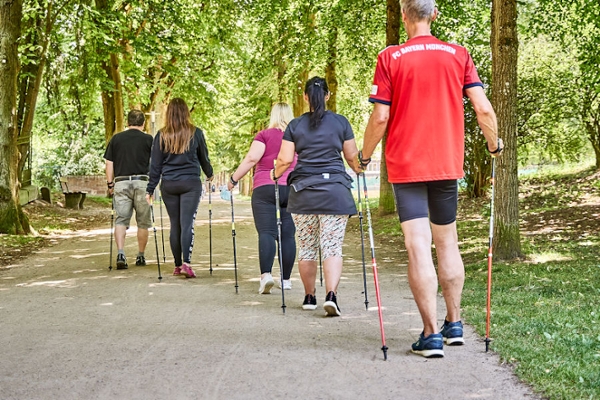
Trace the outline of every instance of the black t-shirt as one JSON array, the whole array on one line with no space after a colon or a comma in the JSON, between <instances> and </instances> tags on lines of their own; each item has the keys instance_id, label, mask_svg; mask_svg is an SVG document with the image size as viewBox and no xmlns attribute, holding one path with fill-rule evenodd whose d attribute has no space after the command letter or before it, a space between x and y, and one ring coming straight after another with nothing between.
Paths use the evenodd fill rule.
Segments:
<instances>
[{"instance_id":1,"label":"black t-shirt","mask_svg":"<svg viewBox=\"0 0 600 400\"><path fill-rule=\"evenodd\" d=\"M341 153L343 149L344 142L354 138L353 130L347 119L343 116L330 111L326 111L319 126L315 129L310 128L310 114L306 113L290 122L284 134L283 140L294 142L295 150L298 155L298 160L295 170L301 172L306 169L309 170L318 170L325 169L329 172L337 171L344 172L345 168Z\"/></svg>"},{"instance_id":2,"label":"black t-shirt","mask_svg":"<svg viewBox=\"0 0 600 400\"><path fill-rule=\"evenodd\" d=\"M303 214L356 215L356 206L351 193L352 179L346 172L342 156L344 141L354 139L353 131L347 119L339 114L327 111L324 115L320 125L315 129L310 128L309 121L309 114L307 113L291 121L286 129L283 139L294 143L295 151L298 155L297 167L289 174L288 183L291 186L287 210L292 213Z\"/></svg>"},{"instance_id":3,"label":"black t-shirt","mask_svg":"<svg viewBox=\"0 0 600 400\"><path fill-rule=\"evenodd\" d=\"M114 172L114 176L148 175L150 167L150 159L153 139L151 135L145 133L137 129L129 129L113 136L110 141L106 149L104 156L105 159L113 162Z\"/></svg>"}]
</instances>

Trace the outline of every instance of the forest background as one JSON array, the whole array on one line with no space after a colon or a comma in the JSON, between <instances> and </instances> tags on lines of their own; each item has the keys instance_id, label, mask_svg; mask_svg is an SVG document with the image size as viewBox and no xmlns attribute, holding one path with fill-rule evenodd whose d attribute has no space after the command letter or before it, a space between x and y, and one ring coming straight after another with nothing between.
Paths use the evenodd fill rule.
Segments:
<instances>
[{"instance_id":1,"label":"forest background","mask_svg":"<svg viewBox=\"0 0 600 400\"><path fill-rule=\"evenodd\" d=\"M271 105L278 100L291 103L296 116L307 110L302 97L303 83L313 74L327 77L332 95L327 107L349 118L360 144L371 106L367 101L378 51L389 45L403 42L406 38L401 26L399 1L341 0L318 2L310 0L128 1L17 0L3 3L0 12L2 51L0 134L3 156L0 160L0 233L28 233L28 224L17 203L18 189L30 179L38 185L56 187L58 176L103 173L103 150L112 135L124 129L126 111L137 107L147 113L158 112L158 128L163 107L172 97L183 97L192 108L194 122L205 131L216 171L231 171L243 157L255 133L265 127ZM438 1L439 17L433 25L433 35L468 47L498 115L500 132L507 145L505 155L499 160L496 247L501 258L520 256L518 224L518 168L531 164L539 165L594 158L596 169L600 167L600 45L600 3L590 0ZM491 164L473 112L466 103L465 192L473 198L487 194ZM382 185L379 208L382 214L393 212L393 201L388 185ZM381 182L388 176L382 162Z\"/></svg>"}]
</instances>

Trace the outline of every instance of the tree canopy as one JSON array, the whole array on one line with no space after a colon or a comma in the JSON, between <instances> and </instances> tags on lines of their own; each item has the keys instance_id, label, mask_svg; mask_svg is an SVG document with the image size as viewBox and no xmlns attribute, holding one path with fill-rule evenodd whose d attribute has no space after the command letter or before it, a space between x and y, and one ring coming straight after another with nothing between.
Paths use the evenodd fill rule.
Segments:
<instances>
[{"instance_id":1,"label":"tree canopy","mask_svg":"<svg viewBox=\"0 0 600 400\"><path fill-rule=\"evenodd\" d=\"M400 43L406 39L401 23L388 24L389 9L384 2L373 0L333 0L318 3L311 0L178 0L167 2L152 0L24 0L17 41L19 66L10 67L18 72L16 104L18 158L16 171L21 183L25 169L31 169L35 182L54 187L57 175L102 173L104 146L113 134L123 129L126 111L135 108L158 112L158 129L162 108L174 95L185 99L192 109L194 122L205 131L216 170L232 170L245 154L255 133L266 126L271 105L279 100L290 103L297 114L306 111L302 96L303 83L314 74L327 77L333 94L328 106L349 118L359 143L371 109L368 99L377 53L386 46L386 35L397 33ZM519 51L517 105L515 109L518 164L560 162L594 155L600 169L600 45L600 4L593 1L568 0L564 1L539 0L518 2ZM431 28L440 39L463 44L471 53L490 97L492 78L491 45L492 22L489 1L442 1L438 1L440 15ZM466 141L465 185L470 196L481 196L487 192L490 163L472 111L466 106Z\"/></svg>"}]
</instances>

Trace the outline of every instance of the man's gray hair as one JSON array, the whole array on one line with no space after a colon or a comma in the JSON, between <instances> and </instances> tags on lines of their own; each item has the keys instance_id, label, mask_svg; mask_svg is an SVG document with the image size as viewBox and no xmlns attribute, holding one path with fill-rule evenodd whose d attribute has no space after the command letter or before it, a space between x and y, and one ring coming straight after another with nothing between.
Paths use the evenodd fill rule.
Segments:
<instances>
[{"instance_id":1,"label":"man's gray hair","mask_svg":"<svg viewBox=\"0 0 600 400\"><path fill-rule=\"evenodd\" d=\"M415 22L426 20L430 22L436 7L435 0L400 0L401 7L404 12L409 20Z\"/></svg>"}]
</instances>

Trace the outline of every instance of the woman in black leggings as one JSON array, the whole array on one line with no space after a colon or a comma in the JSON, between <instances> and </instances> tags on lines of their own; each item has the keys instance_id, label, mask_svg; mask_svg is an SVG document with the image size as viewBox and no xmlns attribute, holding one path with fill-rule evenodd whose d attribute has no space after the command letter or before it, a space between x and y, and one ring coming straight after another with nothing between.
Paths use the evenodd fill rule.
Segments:
<instances>
[{"instance_id":1,"label":"woman in black leggings","mask_svg":"<svg viewBox=\"0 0 600 400\"><path fill-rule=\"evenodd\" d=\"M202 191L202 185L200 174L202 169L209 182L214 177L203 132L192 124L189 109L185 101L179 98L174 98L169 104L166 112L165 125L155 136L152 149L150 175L146 197L149 203L152 204L154 191L161 177L161 193L169 216L171 229L169 239L175 263L174 275L182 275L188 278L196 278L195 274L191 267L191 257L194 241L194 223Z\"/></svg>"},{"instance_id":2,"label":"woman in black leggings","mask_svg":"<svg viewBox=\"0 0 600 400\"><path fill-rule=\"evenodd\" d=\"M269 174L280 148L284 131L289 121L294 117L289 105L285 103L277 103L272 107L269 127L256 135L245 158L230 178L227 189L232 190L239 180L254 167L255 169L253 180L252 207L255 226L259 236L259 257L261 276L258 293L263 294L269 294L275 283L271 275L276 249L278 234L276 218L275 185L271 180ZM290 278L296 254L295 229L291 216L287 211L287 202L289 190L285 180L287 173L278 183L281 212L282 232L282 238L281 242L283 275L282 289L291 289L291 282ZM291 172L295 163L289 168Z\"/></svg>"}]
</instances>

